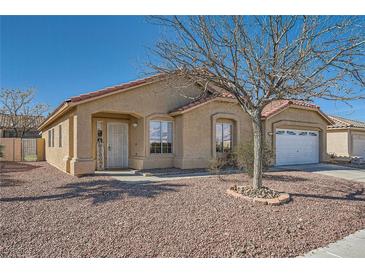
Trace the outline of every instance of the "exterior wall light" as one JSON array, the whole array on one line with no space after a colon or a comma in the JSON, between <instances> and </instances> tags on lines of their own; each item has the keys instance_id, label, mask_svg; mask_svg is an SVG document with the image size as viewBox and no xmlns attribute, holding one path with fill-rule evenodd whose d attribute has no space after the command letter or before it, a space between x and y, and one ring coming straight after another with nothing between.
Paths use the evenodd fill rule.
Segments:
<instances>
[{"instance_id":1,"label":"exterior wall light","mask_svg":"<svg viewBox=\"0 0 365 274\"><path fill-rule=\"evenodd\" d=\"M134 122L133 124L132 122L132 127L135 128L138 126L138 123Z\"/></svg>"}]
</instances>

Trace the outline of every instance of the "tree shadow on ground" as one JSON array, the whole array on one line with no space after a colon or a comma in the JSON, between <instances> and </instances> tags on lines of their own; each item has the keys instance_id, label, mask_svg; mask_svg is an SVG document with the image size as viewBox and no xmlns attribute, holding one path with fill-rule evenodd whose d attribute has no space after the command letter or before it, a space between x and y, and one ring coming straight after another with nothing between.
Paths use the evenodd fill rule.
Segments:
<instances>
[{"instance_id":1,"label":"tree shadow on ground","mask_svg":"<svg viewBox=\"0 0 365 274\"><path fill-rule=\"evenodd\" d=\"M165 192L176 192L179 188L187 186L183 184L163 183L146 181L142 182L124 182L117 180L96 180L88 182L82 182L70 183L58 188L67 192L45 195L41 195L21 197L8 197L10 198L1 197L0 202L36 201L41 200L49 200L47 201L79 198L82 199L91 199L93 204L98 204L123 199L124 196L133 197L153 198Z\"/></svg>"},{"instance_id":2,"label":"tree shadow on ground","mask_svg":"<svg viewBox=\"0 0 365 274\"><path fill-rule=\"evenodd\" d=\"M360 189L358 189L351 192L347 194L342 196L326 195L321 194L305 193L290 193L291 196L295 198L296 197L313 198L317 199L332 200L345 200L356 201L360 201L364 202L365 201L365 197L364 188Z\"/></svg>"},{"instance_id":3,"label":"tree shadow on ground","mask_svg":"<svg viewBox=\"0 0 365 274\"><path fill-rule=\"evenodd\" d=\"M271 181L278 183L284 182L295 183L304 182L309 181L309 179L301 176L285 175L278 175L272 174L268 173L270 174L263 174L263 180L268 180ZM246 182L251 183L252 180L253 179L247 176L244 176L242 180L240 178L228 179L223 176L225 175L221 175L218 179L224 182L235 183L239 183ZM265 181L264 182L265 185Z\"/></svg>"},{"instance_id":4,"label":"tree shadow on ground","mask_svg":"<svg viewBox=\"0 0 365 274\"><path fill-rule=\"evenodd\" d=\"M266 174L263 175L263 176L264 181L265 180L267 180L279 182L286 182L295 183L308 181L310 179L301 176L285 175Z\"/></svg>"},{"instance_id":5,"label":"tree shadow on ground","mask_svg":"<svg viewBox=\"0 0 365 274\"><path fill-rule=\"evenodd\" d=\"M0 172L1 174L5 173L18 172L24 172L28 171L41 167L41 166L33 164L29 164L24 162L14 162L2 161L4 162L0 162Z\"/></svg>"}]
</instances>

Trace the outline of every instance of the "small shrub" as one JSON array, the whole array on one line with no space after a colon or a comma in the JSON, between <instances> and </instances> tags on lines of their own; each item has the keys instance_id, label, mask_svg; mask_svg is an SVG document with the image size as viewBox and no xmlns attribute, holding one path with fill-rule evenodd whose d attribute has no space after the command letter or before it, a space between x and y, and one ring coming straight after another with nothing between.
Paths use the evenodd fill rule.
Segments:
<instances>
[{"instance_id":1,"label":"small shrub","mask_svg":"<svg viewBox=\"0 0 365 274\"><path fill-rule=\"evenodd\" d=\"M249 142L242 144L238 146L235 153L236 163L237 167L245 170L251 178L253 177L254 165L254 145L253 140L250 140ZM272 162L273 154L270 148L265 144L264 143L263 154L263 171L266 171L271 164Z\"/></svg>"},{"instance_id":2,"label":"small shrub","mask_svg":"<svg viewBox=\"0 0 365 274\"><path fill-rule=\"evenodd\" d=\"M0 145L0 158L4 157L3 156L3 150L4 146L2 145Z\"/></svg>"},{"instance_id":3,"label":"small shrub","mask_svg":"<svg viewBox=\"0 0 365 274\"><path fill-rule=\"evenodd\" d=\"M211 173L216 174L220 174L222 169L225 167L227 163L225 158L220 157L216 157L218 158L211 159L209 163L209 167L208 168Z\"/></svg>"}]
</instances>

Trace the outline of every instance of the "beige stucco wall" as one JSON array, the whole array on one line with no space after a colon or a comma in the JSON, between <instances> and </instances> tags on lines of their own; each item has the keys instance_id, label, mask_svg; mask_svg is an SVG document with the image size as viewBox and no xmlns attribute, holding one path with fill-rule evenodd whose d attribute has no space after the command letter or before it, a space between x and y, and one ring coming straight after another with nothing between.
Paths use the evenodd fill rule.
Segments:
<instances>
[{"instance_id":1,"label":"beige stucco wall","mask_svg":"<svg viewBox=\"0 0 365 274\"><path fill-rule=\"evenodd\" d=\"M72 158L73 154L73 127L74 111L70 111L55 121L48 127L42 131L42 137L44 140L44 144L45 150L44 152L46 161L56 167L63 171L70 172L70 162ZM49 147L48 136L48 131L54 129L54 147ZM62 147L59 146L59 128L60 124L62 131Z\"/></svg>"},{"instance_id":2,"label":"beige stucco wall","mask_svg":"<svg viewBox=\"0 0 365 274\"><path fill-rule=\"evenodd\" d=\"M208 167L209 161L216 157L215 144L215 125L217 121L222 121L231 122L233 125L233 146L249 140L252 136L252 125L249 116L241 109L237 103L216 101L204 105L188 112L180 116L182 129L182 138L183 142L182 149L176 156L174 163L175 166L181 168L203 168Z\"/></svg>"},{"instance_id":3,"label":"beige stucco wall","mask_svg":"<svg viewBox=\"0 0 365 274\"><path fill-rule=\"evenodd\" d=\"M338 130L328 130L327 133L327 153L330 154L335 154L336 156L345 157L349 157L349 145L350 145L349 141L350 141L349 137L349 133L348 129L342 129Z\"/></svg>"},{"instance_id":4,"label":"beige stucco wall","mask_svg":"<svg viewBox=\"0 0 365 274\"><path fill-rule=\"evenodd\" d=\"M359 156L356 152L355 150L354 143L357 140L365 140L365 129L354 129L354 128L350 130L351 137L350 140L350 148L349 148L351 152L351 156Z\"/></svg>"},{"instance_id":5,"label":"beige stucco wall","mask_svg":"<svg viewBox=\"0 0 365 274\"><path fill-rule=\"evenodd\" d=\"M275 132L277 128L293 129L297 129L314 130L319 131L320 137L319 135L320 157L320 161L326 161L328 157L326 150L326 142L327 144L326 135L328 121L320 115L317 111L313 110L303 109L305 108L291 106L266 120L264 124L266 140L267 144L272 148L274 164L275 164L276 136Z\"/></svg>"},{"instance_id":6,"label":"beige stucco wall","mask_svg":"<svg viewBox=\"0 0 365 274\"><path fill-rule=\"evenodd\" d=\"M354 147L353 143L356 138L365 138L365 129L347 128L340 128L336 129L327 129L327 153L333 153L339 157L346 157L345 160L348 157L356 156L354 151Z\"/></svg>"}]
</instances>

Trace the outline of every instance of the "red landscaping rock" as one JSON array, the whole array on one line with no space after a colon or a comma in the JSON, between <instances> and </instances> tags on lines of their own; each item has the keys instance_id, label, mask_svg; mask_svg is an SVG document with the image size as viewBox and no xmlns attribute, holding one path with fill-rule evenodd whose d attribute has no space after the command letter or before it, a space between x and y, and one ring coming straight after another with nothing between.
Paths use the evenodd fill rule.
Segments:
<instances>
[{"instance_id":1,"label":"red landscaping rock","mask_svg":"<svg viewBox=\"0 0 365 274\"><path fill-rule=\"evenodd\" d=\"M72 177L43 162L8 165L0 171L0 257L295 257L340 239L365 227L365 194L363 184L311 173L295 171L265 173L263 180L264 185L281 193L290 193L291 202L281 206L268 206L227 195L226 190L234 184L241 184L250 180L246 175L239 174L219 176L182 179L162 182L148 182L145 176L143 182L133 182L121 181L105 176L87 176L80 178Z\"/></svg>"}]
</instances>

